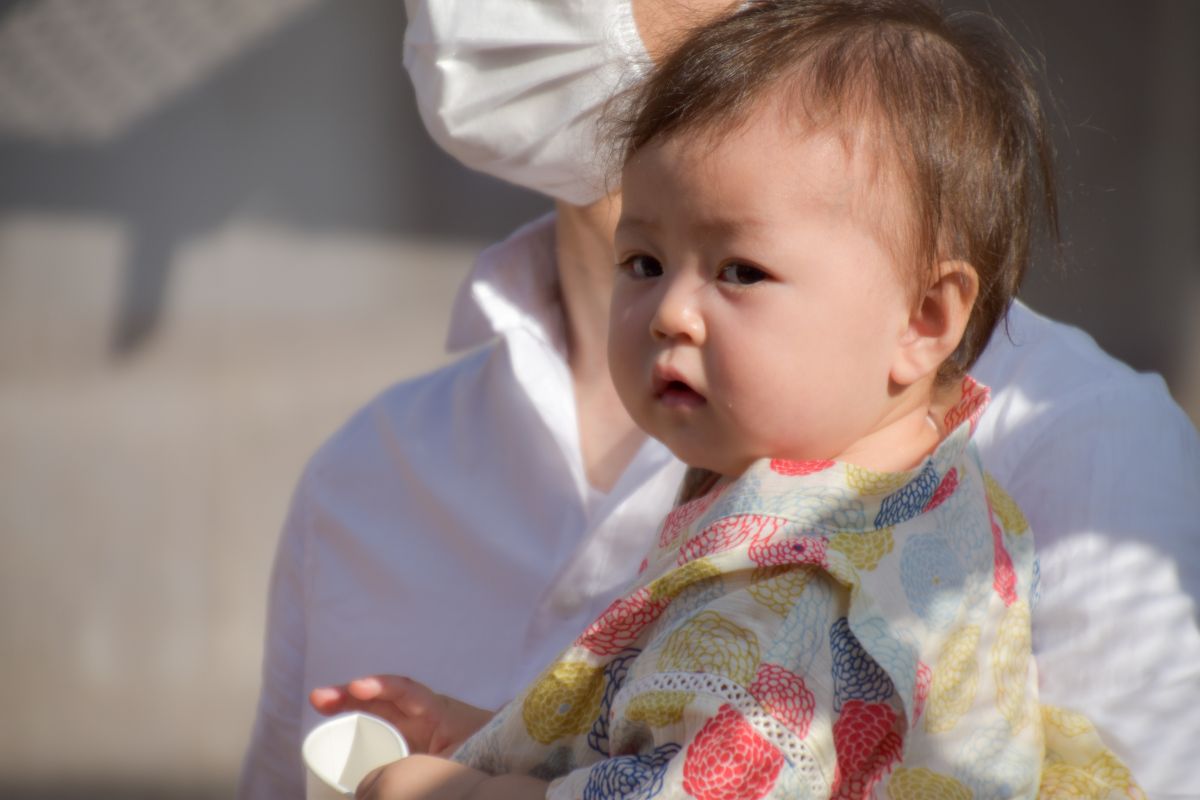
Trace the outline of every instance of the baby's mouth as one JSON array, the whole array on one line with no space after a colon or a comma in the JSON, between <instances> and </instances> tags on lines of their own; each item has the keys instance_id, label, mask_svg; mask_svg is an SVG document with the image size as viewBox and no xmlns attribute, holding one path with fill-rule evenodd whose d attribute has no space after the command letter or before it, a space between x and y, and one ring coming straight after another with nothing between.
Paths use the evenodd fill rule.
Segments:
<instances>
[{"instance_id":1,"label":"baby's mouth","mask_svg":"<svg viewBox=\"0 0 1200 800\"><path fill-rule=\"evenodd\" d=\"M692 408L706 403L705 397L694 389L685 381L668 371L662 371L656 370L653 383L653 392L656 399L665 406L673 408Z\"/></svg>"}]
</instances>

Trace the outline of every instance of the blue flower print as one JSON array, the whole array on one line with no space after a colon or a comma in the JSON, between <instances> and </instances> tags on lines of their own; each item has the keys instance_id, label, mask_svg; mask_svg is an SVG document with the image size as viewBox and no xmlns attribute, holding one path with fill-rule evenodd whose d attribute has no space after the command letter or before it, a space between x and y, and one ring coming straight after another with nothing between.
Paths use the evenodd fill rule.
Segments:
<instances>
[{"instance_id":1,"label":"blue flower print","mask_svg":"<svg viewBox=\"0 0 1200 800\"><path fill-rule=\"evenodd\" d=\"M901 556L901 581L910 607L931 629L942 630L949 626L956 618L963 602L966 577L962 564L949 542L943 536L926 534L912 537L904 546Z\"/></svg>"},{"instance_id":2,"label":"blue flower print","mask_svg":"<svg viewBox=\"0 0 1200 800\"><path fill-rule=\"evenodd\" d=\"M631 664L641 651L636 648L627 648L612 658L603 671L604 688L598 716L587 736L588 747L605 756L609 755L609 739L608 722L613 700L623 684Z\"/></svg>"},{"instance_id":3,"label":"blue flower print","mask_svg":"<svg viewBox=\"0 0 1200 800\"><path fill-rule=\"evenodd\" d=\"M941 478L931 462L927 462L924 468L917 477L883 500L874 522L876 528L894 526L920 513L932 497L940 482Z\"/></svg>"},{"instance_id":4,"label":"blue flower print","mask_svg":"<svg viewBox=\"0 0 1200 800\"><path fill-rule=\"evenodd\" d=\"M649 800L662 790L664 776L670 761L680 751L680 745L670 743L659 747L649 754L616 756L605 760L593 767L583 791L583 800L609 800L617 798L624 800Z\"/></svg>"},{"instance_id":5,"label":"blue flower print","mask_svg":"<svg viewBox=\"0 0 1200 800\"><path fill-rule=\"evenodd\" d=\"M864 529L866 521L865 507L856 492L844 487L820 485L808 485L796 486L785 481L778 486L764 483L759 474L747 473L718 500L711 516L714 520L724 516L750 513L784 518L795 525L794 533L827 533L839 531Z\"/></svg>"},{"instance_id":6,"label":"blue flower print","mask_svg":"<svg viewBox=\"0 0 1200 800\"><path fill-rule=\"evenodd\" d=\"M857 699L867 702L884 702L895 693L894 686L886 671L869 656L850 629L848 621L845 617L839 617L830 628L830 645L832 660L832 674L834 686L834 709L839 712L846 701Z\"/></svg>"},{"instance_id":7,"label":"blue flower print","mask_svg":"<svg viewBox=\"0 0 1200 800\"><path fill-rule=\"evenodd\" d=\"M1016 796L1024 796L1037 787L1038 769L1042 760L1040 754L1033 753L1019 744L1007 722L1001 722L975 730L964 743L959 758L960 765L956 770L956 778L972 789L974 800L1004 800Z\"/></svg>"},{"instance_id":8,"label":"blue flower print","mask_svg":"<svg viewBox=\"0 0 1200 800\"><path fill-rule=\"evenodd\" d=\"M894 686L899 687L903 702L911 710L912 693L917 677L918 649L908 632L891 625L881 617L870 617L854 621L852 630L858 641L880 667L884 669L891 678Z\"/></svg>"},{"instance_id":9,"label":"blue flower print","mask_svg":"<svg viewBox=\"0 0 1200 800\"><path fill-rule=\"evenodd\" d=\"M816 654L823 645L825 624L830 614L829 609L833 599L833 594L827 578L817 573L806 585L803 591L792 605L766 651L763 660L770 663L785 664L794 671L802 673L808 670Z\"/></svg>"}]
</instances>

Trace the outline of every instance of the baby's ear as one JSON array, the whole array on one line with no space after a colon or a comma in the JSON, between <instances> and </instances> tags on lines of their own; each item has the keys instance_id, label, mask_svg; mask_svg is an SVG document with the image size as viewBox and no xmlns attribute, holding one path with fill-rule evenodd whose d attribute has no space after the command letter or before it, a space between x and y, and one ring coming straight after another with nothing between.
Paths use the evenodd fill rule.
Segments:
<instances>
[{"instance_id":1,"label":"baby's ear","mask_svg":"<svg viewBox=\"0 0 1200 800\"><path fill-rule=\"evenodd\" d=\"M941 261L933 274L932 280L914 304L890 377L897 384L907 386L935 373L959 345L967 325L979 288L978 276L973 266L964 261Z\"/></svg>"}]
</instances>

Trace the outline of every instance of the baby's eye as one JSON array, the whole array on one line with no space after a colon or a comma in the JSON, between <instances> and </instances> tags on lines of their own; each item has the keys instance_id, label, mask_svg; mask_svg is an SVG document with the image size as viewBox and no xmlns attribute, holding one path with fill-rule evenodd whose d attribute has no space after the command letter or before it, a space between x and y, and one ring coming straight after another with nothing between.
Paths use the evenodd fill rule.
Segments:
<instances>
[{"instance_id":1,"label":"baby's eye","mask_svg":"<svg viewBox=\"0 0 1200 800\"><path fill-rule=\"evenodd\" d=\"M661 263L655 258L644 255L633 255L620 262L619 267L628 272L632 277L641 279L661 276L663 271Z\"/></svg>"},{"instance_id":2,"label":"baby's eye","mask_svg":"<svg viewBox=\"0 0 1200 800\"><path fill-rule=\"evenodd\" d=\"M762 270L751 265L736 263L730 263L721 268L719 275L720 280L738 285L750 285L767 279L768 275Z\"/></svg>"}]
</instances>

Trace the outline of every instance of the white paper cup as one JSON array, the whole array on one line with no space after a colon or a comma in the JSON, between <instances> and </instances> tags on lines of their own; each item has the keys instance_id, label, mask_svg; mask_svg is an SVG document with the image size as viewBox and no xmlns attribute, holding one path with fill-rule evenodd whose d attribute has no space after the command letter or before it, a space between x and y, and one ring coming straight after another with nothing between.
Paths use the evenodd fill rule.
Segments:
<instances>
[{"instance_id":1,"label":"white paper cup","mask_svg":"<svg viewBox=\"0 0 1200 800\"><path fill-rule=\"evenodd\" d=\"M307 735L302 746L302 755L307 769L306 800L341 800L346 797L353 797L356 787L365 775L374 769L409 755L409 749L402 735L389 723L372 715L354 712L334 717L315 728Z\"/></svg>"}]
</instances>

